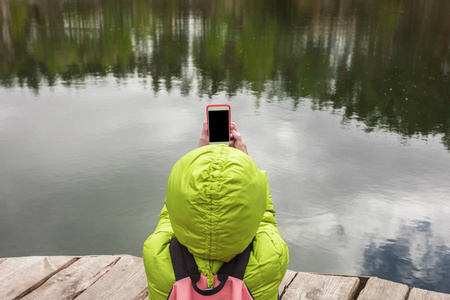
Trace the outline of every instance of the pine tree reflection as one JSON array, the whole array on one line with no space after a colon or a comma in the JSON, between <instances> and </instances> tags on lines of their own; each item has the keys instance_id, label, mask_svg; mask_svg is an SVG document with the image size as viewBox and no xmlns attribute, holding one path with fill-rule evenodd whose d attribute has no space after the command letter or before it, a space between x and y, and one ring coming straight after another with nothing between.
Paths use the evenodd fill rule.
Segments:
<instances>
[{"instance_id":1,"label":"pine tree reflection","mask_svg":"<svg viewBox=\"0 0 450 300\"><path fill-rule=\"evenodd\" d=\"M250 91L259 99L263 98L269 101L291 101L294 109L306 97L312 99L314 109L332 108L336 112L342 114L344 122L355 119L363 122L367 131L379 129L396 132L406 137L442 134L442 143L449 149L450 107L450 85L448 81L450 30L450 2L444 0L420 2L364 1L349 0L333 1L305 1L295 0L279 2L270 0L226 1L137 0L101 1L72 0L22 1L0 1L0 85L4 87L25 86L38 92L42 85L81 85L95 77L113 76L121 80L138 75L146 85L149 81L153 91L178 89L186 96L196 89L200 96L211 96L224 92L230 97L241 91Z\"/></svg>"}]
</instances>

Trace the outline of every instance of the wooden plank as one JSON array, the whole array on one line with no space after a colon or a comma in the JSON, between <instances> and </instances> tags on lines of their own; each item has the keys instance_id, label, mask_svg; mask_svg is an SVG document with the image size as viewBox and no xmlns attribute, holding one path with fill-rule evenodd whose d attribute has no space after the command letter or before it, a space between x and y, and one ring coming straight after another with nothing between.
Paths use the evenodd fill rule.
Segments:
<instances>
[{"instance_id":1,"label":"wooden plank","mask_svg":"<svg viewBox=\"0 0 450 300\"><path fill-rule=\"evenodd\" d=\"M286 290L291 283L295 277L297 273L291 270L287 270L285 275L278 289L278 293L281 298L284 294Z\"/></svg>"},{"instance_id":2,"label":"wooden plank","mask_svg":"<svg viewBox=\"0 0 450 300\"><path fill-rule=\"evenodd\" d=\"M111 269L111 267L121 258L118 256L89 256L81 258L67 268L56 274L48 280L41 286L24 297L22 298L23 300L38 299L74 299Z\"/></svg>"},{"instance_id":3,"label":"wooden plank","mask_svg":"<svg viewBox=\"0 0 450 300\"><path fill-rule=\"evenodd\" d=\"M297 274L285 292L281 299L283 300L312 299L318 300L323 299L344 300L352 299L359 284L359 278L355 277L347 277L327 275L312 274L310 273L298 272Z\"/></svg>"},{"instance_id":4,"label":"wooden plank","mask_svg":"<svg viewBox=\"0 0 450 300\"><path fill-rule=\"evenodd\" d=\"M409 290L408 286L402 284L389 281L374 277L371 277L367 282L365 287L361 292L357 299L360 300L384 299L395 300L402 300L406 299L407 294Z\"/></svg>"},{"instance_id":5,"label":"wooden plank","mask_svg":"<svg viewBox=\"0 0 450 300\"><path fill-rule=\"evenodd\" d=\"M450 295L448 294L438 293L416 288L412 288L408 297L408 300L450 300Z\"/></svg>"},{"instance_id":6,"label":"wooden plank","mask_svg":"<svg viewBox=\"0 0 450 300\"><path fill-rule=\"evenodd\" d=\"M77 297L77 300L87 300L94 299L98 300L107 299L116 300L129 299L145 299L148 295L148 288L146 276L142 258L125 255L111 268L112 269L90 287L84 291L81 295Z\"/></svg>"},{"instance_id":7,"label":"wooden plank","mask_svg":"<svg viewBox=\"0 0 450 300\"><path fill-rule=\"evenodd\" d=\"M6 258L0 265L0 299L10 299L19 298L42 285L43 283L60 270L68 266L76 261L77 257L62 257L64 256L46 257L36 256L32 257Z\"/></svg>"},{"instance_id":8,"label":"wooden plank","mask_svg":"<svg viewBox=\"0 0 450 300\"><path fill-rule=\"evenodd\" d=\"M126 255L121 256L106 256L66 257L59 256L47 257L0 258L0 299L75 299L79 300L94 299L124 299L143 300L148 297L147 283L142 258ZM387 299L430 300L450 300L450 294L445 294L414 288L410 289L405 285L373 277L359 277L296 272L288 270L279 288L279 292L281 300L306 299L353 299L362 288L357 300L376 299Z\"/></svg>"}]
</instances>

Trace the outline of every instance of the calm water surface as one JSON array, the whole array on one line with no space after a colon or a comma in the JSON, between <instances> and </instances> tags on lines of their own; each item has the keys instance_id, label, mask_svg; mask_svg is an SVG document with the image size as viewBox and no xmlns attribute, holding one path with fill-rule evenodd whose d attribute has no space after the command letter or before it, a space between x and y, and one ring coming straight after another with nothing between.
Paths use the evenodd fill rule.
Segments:
<instances>
[{"instance_id":1,"label":"calm water surface","mask_svg":"<svg viewBox=\"0 0 450 300\"><path fill-rule=\"evenodd\" d=\"M156 226L165 195L166 182L172 166L183 155L196 147L207 103L229 103L232 108L232 117L247 141L250 155L260 168L267 170L280 232L290 248L290 270L376 276L431 290L450 293L450 86L450 1L282 1L63 1L42 1L0 1L0 257L30 255L141 254L142 243Z\"/></svg>"}]
</instances>

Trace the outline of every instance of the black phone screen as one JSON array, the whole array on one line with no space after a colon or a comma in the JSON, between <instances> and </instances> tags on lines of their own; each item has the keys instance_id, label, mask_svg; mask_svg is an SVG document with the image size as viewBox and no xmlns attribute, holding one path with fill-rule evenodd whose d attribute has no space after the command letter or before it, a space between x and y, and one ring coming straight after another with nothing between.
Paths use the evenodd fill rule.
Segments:
<instances>
[{"instance_id":1,"label":"black phone screen","mask_svg":"<svg viewBox=\"0 0 450 300\"><path fill-rule=\"evenodd\" d=\"M229 141L229 110L220 110L216 111L208 111L209 133L209 138L210 142L218 142Z\"/></svg>"}]
</instances>

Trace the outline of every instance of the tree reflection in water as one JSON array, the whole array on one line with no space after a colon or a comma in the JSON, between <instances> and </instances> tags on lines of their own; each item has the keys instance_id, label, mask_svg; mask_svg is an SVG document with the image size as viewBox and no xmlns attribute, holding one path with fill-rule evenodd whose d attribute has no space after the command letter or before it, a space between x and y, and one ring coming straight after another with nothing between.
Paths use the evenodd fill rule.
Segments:
<instances>
[{"instance_id":1,"label":"tree reflection in water","mask_svg":"<svg viewBox=\"0 0 450 300\"><path fill-rule=\"evenodd\" d=\"M1 30L0 35L0 83L3 87L26 86L38 92L41 85L83 85L86 81L111 74L121 80L131 76L143 77L143 85L150 81L153 91L178 89L186 97L193 90L197 90L200 96L211 96L224 91L230 98L239 91L247 91L267 100L291 101L294 110L304 97L312 99L315 110L330 107L343 116L343 123L355 119L364 123L367 131L378 129L396 132L406 137L442 134L442 143L450 150L450 86L449 81L450 3L444 0L407 2L342 0L338 1L259 1L183 1L179 0L133 1L49 1L1 1L0 6Z\"/></svg>"}]
</instances>

